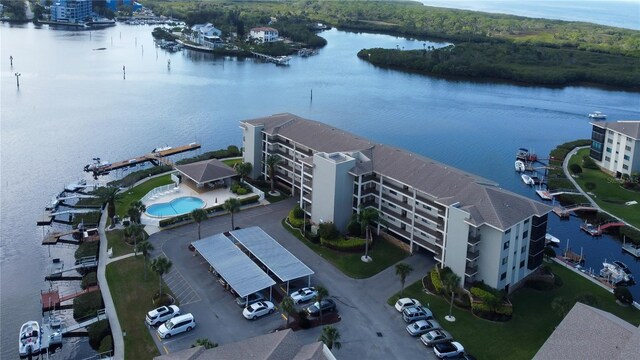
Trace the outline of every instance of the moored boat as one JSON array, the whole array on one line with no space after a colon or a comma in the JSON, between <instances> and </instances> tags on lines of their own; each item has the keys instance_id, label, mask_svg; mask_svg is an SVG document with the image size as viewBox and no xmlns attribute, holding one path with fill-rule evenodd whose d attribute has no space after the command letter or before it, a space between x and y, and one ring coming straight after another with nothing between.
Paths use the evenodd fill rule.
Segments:
<instances>
[{"instance_id":1,"label":"moored boat","mask_svg":"<svg viewBox=\"0 0 640 360\"><path fill-rule=\"evenodd\" d=\"M526 174L522 174L521 177L523 181L526 185L530 185L531 186L535 184L535 183L534 179L530 176Z\"/></svg>"},{"instance_id":2,"label":"moored boat","mask_svg":"<svg viewBox=\"0 0 640 360\"><path fill-rule=\"evenodd\" d=\"M599 111L594 111L593 113L589 113L588 116L589 118L594 119L606 119L607 117L607 115L602 113Z\"/></svg>"},{"instance_id":3,"label":"moored boat","mask_svg":"<svg viewBox=\"0 0 640 360\"><path fill-rule=\"evenodd\" d=\"M546 233L545 238L545 242L552 245L557 246L560 244L560 240L556 237L548 233Z\"/></svg>"},{"instance_id":4,"label":"moored boat","mask_svg":"<svg viewBox=\"0 0 640 360\"><path fill-rule=\"evenodd\" d=\"M600 276L607 279L611 284L618 286L632 285L636 283L635 282L633 276L627 273L620 267L613 263L609 263L605 261L603 264L603 269L600 270Z\"/></svg>"},{"instance_id":5,"label":"moored boat","mask_svg":"<svg viewBox=\"0 0 640 360\"><path fill-rule=\"evenodd\" d=\"M21 326L19 337L19 352L20 356L24 357L36 354L40 352L41 346L41 335L39 323L36 321L28 321Z\"/></svg>"},{"instance_id":6,"label":"moored boat","mask_svg":"<svg viewBox=\"0 0 640 360\"><path fill-rule=\"evenodd\" d=\"M524 172L526 168L526 167L523 161L519 160L516 160L514 165L517 172Z\"/></svg>"}]
</instances>

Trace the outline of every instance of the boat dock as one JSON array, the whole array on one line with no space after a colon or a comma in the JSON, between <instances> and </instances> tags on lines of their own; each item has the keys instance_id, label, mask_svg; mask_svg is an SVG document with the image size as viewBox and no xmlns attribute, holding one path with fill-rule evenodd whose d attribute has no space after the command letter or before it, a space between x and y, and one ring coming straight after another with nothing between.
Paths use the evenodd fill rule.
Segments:
<instances>
[{"instance_id":1,"label":"boat dock","mask_svg":"<svg viewBox=\"0 0 640 360\"><path fill-rule=\"evenodd\" d=\"M602 235L603 231L610 227L620 227L626 225L622 222L614 221L610 221L605 223L601 224L596 227L586 222L580 225L580 229L592 236L598 236Z\"/></svg>"},{"instance_id":2,"label":"boat dock","mask_svg":"<svg viewBox=\"0 0 640 360\"><path fill-rule=\"evenodd\" d=\"M45 280L49 281L62 280L66 280L70 278L62 275L68 272L79 270L90 269L97 267L98 263L96 256L90 256L78 259L73 266L65 269L63 265L61 268L54 269L49 275L45 276ZM71 277L75 279L78 277Z\"/></svg>"},{"instance_id":3,"label":"boat dock","mask_svg":"<svg viewBox=\"0 0 640 360\"><path fill-rule=\"evenodd\" d=\"M281 56L275 57L268 55L255 52L252 51L251 54L260 59L273 63L277 65L288 65L288 63L291 58L287 56Z\"/></svg>"},{"instance_id":4,"label":"boat dock","mask_svg":"<svg viewBox=\"0 0 640 360\"><path fill-rule=\"evenodd\" d=\"M568 218L571 212L576 211L598 211L598 208L595 207L588 203L583 204L576 204L569 206L565 207L559 206L554 207L552 211L561 218Z\"/></svg>"},{"instance_id":5,"label":"boat dock","mask_svg":"<svg viewBox=\"0 0 640 360\"><path fill-rule=\"evenodd\" d=\"M61 307L61 303L75 298L85 294L100 290L99 286L96 285L77 292L61 296L58 289L47 291L41 291L41 298L42 310L43 312L62 308Z\"/></svg>"},{"instance_id":6,"label":"boat dock","mask_svg":"<svg viewBox=\"0 0 640 360\"><path fill-rule=\"evenodd\" d=\"M84 171L93 173L94 177L101 175L105 175L114 170L135 166L142 163L151 162L157 165L159 159L165 157L201 148L200 144L194 142L187 145L176 147L168 147L165 149L154 149L153 152L129 159L112 163L101 164L98 162L85 166ZM93 160L99 161L99 157Z\"/></svg>"},{"instance_id":7,"label":"boat dock","mask_svg":"<svg viewBox=\"0 0 640 360\"><path fill-rule=\"evenodd\" d=\"M96 316L76 323L68 326L63 325L63 321L58 318L50 315L48 319L43 319L41 327L41 343L40 352L48 354L50 348L57 346L62 344L62 337L71 335L77 330L88 327L90 325L99 321L109 319L105 309L97 310Z\"/></svg>"},{"instance_id":8,"label":"boat dock","mask_svg":"<svg viewBox=\"0 0 640 360\"><path fill-rule=\"evenodd\" d=\"M61 237L71 235L80 234L80 230L72 230L74 231L62 232L56 232L50 233L45 236L42 241L42 245L54 245L60 242L72 243L74 244L78 243L77 241L73 241L69 240L61 239Z\"/></svg>"},{"instance_id":9,"label":"boat dock","mask_svg":"<svg viewBox=\"0 0 640 360\"><path fill-rule=\"evenodd\" d=\"M637 259L640 258L640 246L634 245L633 243L627 244L625 239L622 246L622 250L628 253L633 256Z\"/></svg>"}]
</instances>

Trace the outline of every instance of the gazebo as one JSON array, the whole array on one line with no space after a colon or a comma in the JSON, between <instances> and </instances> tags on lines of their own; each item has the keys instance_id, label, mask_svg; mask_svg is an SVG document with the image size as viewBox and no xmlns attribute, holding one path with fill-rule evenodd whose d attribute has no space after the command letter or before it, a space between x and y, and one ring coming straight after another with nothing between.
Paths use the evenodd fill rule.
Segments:
<instances>
[{"instance_id":1,"label":"gazebo","mask_svg":"<svg viewBox=\"0 0 640 360\"><path fill-rule=\"evenodd\" d=\"M202 191L207 186L213 188L226 187L230 185L230 178L237 176L237 172L232 168L224 163L216 159L212 159L188 164L175 166L175 169L183 175L183 183L193 188L197 191Z\"/></svg>"}]
</instances>

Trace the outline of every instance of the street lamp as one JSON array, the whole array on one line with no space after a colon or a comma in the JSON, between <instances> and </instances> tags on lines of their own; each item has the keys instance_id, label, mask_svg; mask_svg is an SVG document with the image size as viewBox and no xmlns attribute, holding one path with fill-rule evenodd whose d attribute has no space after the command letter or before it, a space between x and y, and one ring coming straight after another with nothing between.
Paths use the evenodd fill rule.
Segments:
<instances>
[{"instance_id":1,"label":"street lamp","mask_svg":"<svg viewBox=\"0 0 640 360\"><path fill-rule=\"evenodd\" d=\"M22 74L17 72L15 73L17 84L18 89L20 85L19 81L19 78L21 75Z\"/></svg>"}]
</instances>

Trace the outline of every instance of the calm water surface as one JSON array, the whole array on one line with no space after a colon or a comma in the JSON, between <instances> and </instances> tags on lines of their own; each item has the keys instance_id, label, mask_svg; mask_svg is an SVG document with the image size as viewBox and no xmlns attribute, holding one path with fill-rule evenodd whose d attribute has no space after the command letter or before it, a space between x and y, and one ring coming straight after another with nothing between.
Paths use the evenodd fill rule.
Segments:
<instances>
[{"instance_id":1,"label":"calm water surface","mask_svg":"<svg viewBox=\"0 0 640 360\"><path fill-rule=\"evenodd\" d=\"M375 47L421 49L425 43L388 36L327 31L322 34L329 43L317 56L293 59L289 68L186 51L170 54L154 48L149 26L119 26L92 32L53 31L28 25L12 27L2 24L0 71L1 104L0 141L1 188L0 303L1 359L16 357L16 333L23 322L40 318L39 290L46 288L44 264L57 256L71 261L74 248L47 249L40 245L43 230L33 226L51 197L82 175L82 167L97 156L114 162L146 153L158 146L186 144L198 140L205 151L242 143L237 121L284 111L328 123L379 142L405 148L499 182L505 188L532 197L532 189L524 187L512 169L515 149L525 146L544 156L560 142L591 136L586 113L599 109L613 120L640 118L640 100L637 93L576 87L558 89L444 80L380 69L359 60L355 53L362 48ZM609 239L591 240L577 230L579 221L559 222L551 215L551 228L561 239L572 238L572 247L593 244L610 244L594 253L629 261ZM81 358L91 353L86 345L74 346L67 343L57 357L67 359ZM15 72L21 73L19 90L16 86ZM588 257L599 269L598 256ZM15 59L13 69L9 64L9 54ZM633 264L635 273L640 275L640 266ZM126 79L123 79L122 65L126 66ZM65 290L74 284L61 284ZM438 47L443 43L426 43Z\"/></svg>"}]
</instances>

